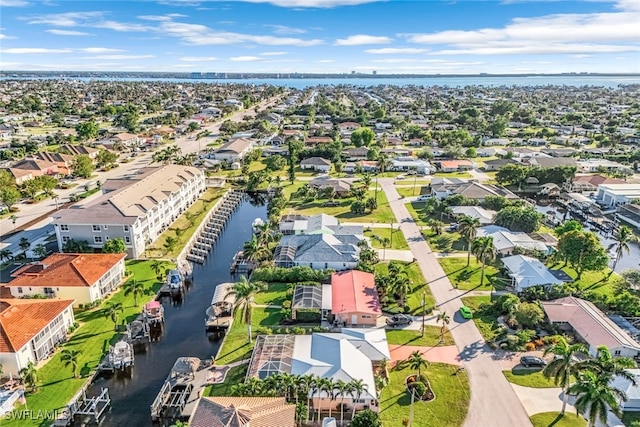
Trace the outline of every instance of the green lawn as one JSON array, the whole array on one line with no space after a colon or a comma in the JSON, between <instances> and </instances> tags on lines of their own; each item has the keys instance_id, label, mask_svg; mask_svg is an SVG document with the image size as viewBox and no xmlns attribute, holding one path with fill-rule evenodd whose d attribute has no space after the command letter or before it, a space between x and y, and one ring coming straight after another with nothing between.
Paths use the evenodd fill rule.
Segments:
<instances>
[{"instance_id":1,"label":"green lawn","mask_svg":"<svg viewBox=\"0 0 640 427\"><path fill-rule=\"evenodd\" d=\"M251 344L248 343L247 334L247 327L241 318L240 311L237 312L231 327L227 333L216 357L216 364L222 365L250 358L253 347L255 343L256 331L260 326L277 326L282 317L280 309L260 307L254 307L252 314L252 335L253 339Z\"/></svg>"},{"instance_id":2,"label":"green lawn","mask_svg":"<svg viewBox=\"0 0 640 427\"><path fill-rule=\"evenodd\" d=\"M194 203L178 218L172 223L170 227L161 234L146 250L146 257L163 257L176 258L180 253L208 212L215 204L228 190L227 188L207 188L198 201ZM178 239L180 241L169 254L163 246L168 236ZM186 217L191 214L196 214L192 225ZM178 229L182 230L182 236L178 238L176 231Z\"/></svg>"},{"instance_id":3,"label":"green lawn","mask_svg":"<svg viewBox=\"0 0 640 427\"><path fill-rule=\"evenodd\" d=\"M425 304L427 308L431 308L435 306L435 300L432 295L429 288L426 284L419 266L415 263L405 263L407 266L407 273L412 284L412 292L407 296L406 301L410 308L412 314L417 315L422 313L422 307L421 305L424 293ZM375 267L375 273L388 273L388 263L378 263ZM391 307L396 307L394 303Z\"/></svg>"},{"instance_id":4,"label":"green lawn","mask_svg":"<svg viewBox=\"0 0 640 427\"><path fill-rule=\"evenodd\" d=\"M322 213L334 216L344 222L351 222L388 223L395 221L395 217L390 207L384 191L380 190L377 194L378 208L371 212L367 211L367 213L361 215L351 213L350 209L351 203L355 200L352 198L334 199L340 204L337 206L322 206L327 199L317 199L310 203L304 203L301 199L290 200L289 207L284 214L291 214L296 213L304 215L316 215ZM370 190L366 197L376 197L376 191Z\"/></svg>"},{"instance_id":5,"label":"green lawn","mask_svg":"<svg viewBox=\"0 0 640 427\"><path fill-rule=\"evenodd\" d=\"M74 379L70 368L65 366L61 359L61 351L57 352L38 372L39 389L36 393L27 395L27 405L30 410L36 411L40 410L45 411L64 407L83 384L97 366L109 347L120 339L121 334L114 331L114 325L110 319L105 318L103 309L107 303L103 303L100 307L76 314L75 318L80 326L60 349L81 350L78 363L79 371L81 378ZM111 303L121 303L125 309L120 315L120 324L133 320L140 312L145 301L150 300L163 283L156 281L155 273L150 268L151 261L131 260L126 263L126 269L132 273L134 278L145 285L146 295L138 300L139 306L134 306L133 295L125 296L123 291L116 292L107 302ZM31 422L21 421L6 421L1 424L9 426L36 426L41 425L35 420ZM170 269L173 265L167 262L165 267Z\"/></svg>"},{"instance_id":6,"label":"green lawn","mask_svg":"<svg viewBox=\"0 0 640 427\"><path fill-rule=\"evenodd\" d=\"M634 421L636 421L640 422L640 412L624 412L623 414L622 421L625 426L630 427Z\"/></svg>"},{"instance_id":7,"label":"green lawn","mask_svg":"<svg viewBox=\"0 0 640 427\"><path fill-rule=\"evenodd\" d=\"M403 197L410 197L419 196L423 194L429 194L429 187L425 185L416 184L415 189L415 193L413 187L396 187L397 192Z\"/></svg>"},{"instance_id":8,"label":"green lawn","mask_svg":"<svg viewBox=\"0 0 640 427\"><path fill-rule=\"evenodd\" d=\"M597 295L601 295L609 297L614 297L616 292L614 284L615 280L618 275L614 274L609 277L610 269L608 268L602 271L585 271L580 279L574 282L580 289L587 290ZM566 267L562 269L571 277L575 279L577 277L577 273L571 267Z\"/></svg>"},{"instance_id":9,"label":"green lawn","mask_svg":"<svg viewBox=\"0 0 640 427\"><path fill-rule=\"evenodd\" d=\"M458 367L440 363L430 363L425 373L437 398L430 402L414 402L414 410L413 427L451 427L462 426L468 410L470 395L469 383L466 371L455 373ZM394 369L390 373L390 383L383 389L380 401L380 418L385 426L401 426L403 420L409 417L411 399L405 387L405 380L407 376L416 372L406 368L399 370Z\"/></svg>"},{"instance_id":10,"label":"green lawn","mask_svg":"<svg viewBox=\"0 0 640 427\"><path fill-rule=\"evenodd\" d=\"M552 380L547 378L542 374L542 370L524 369L515 369L502 371L509 382L526 387L539 388L552 388L557 387Z\"/></svg>"},{"instance_id":11,"label":"green lawn","mask_svg":"<svg viewBox=\"0 0 640 427\"><path fill-rule=\"evenodd\" d=\"M462 238L458 232L451 232L443 231L438 235L431 230L424 230L422 234L433 251L445 253L458 252L466 252L467 248L466 243Z\"/></svg>"},{"instance_id":12,"label":"green lawn","mask_svg":"<svg viewBox=\"0 0 640 427\"><path fill-rule=\"evenodd\" d=\"M426 204L423 202L413 202L405 204L405 205L413 219L418 226L424 226L428 225L427 223L428 215L422 212Z\"/></svg>"},{"instance_id":13,"label":"green lawn","mask_svg":"<svg viewBox=\"0 0 640 427\"><path fill-rule=\"evenodd\" d=\"M393 238L391 235L391 228L373 228L370 230L366 230L364 235L371 238L371 244L373 248L383 248L383 246L378 239L372 238L373 234L381 239L386 238L390 240L391 245L387 247L387 249L402 250L408 250L409 247L402 232L398 232L397 227L393 234Z\"/></svg>"},{"instance_id":14,"label":"green lawn","mask_svg":"<svg viewBox=\"0 0 640 427\"><path fill-rule=\"evenodd\" d=\"M266 291L264 291L257 293L254 299L255 304L262 305L281 305L289 298L285 295L290 286L293 285L286 283L279 283L275 282L273 283L268 283L268 287Z\"/></svg>"},{"instance_id":15,"label":"green lawn","mask_svg":"<svg viewBox=\"0 0 640 427\"><path fill-rule=\"evenodd\" d=\"M497 321L497 317L490 308L486 309L481 309L480 306L485 303L487 304L492 302L492 296L476 296L474 297L465 297L461 298L463 304L470 308L472 311L474 316L473 320L485 340L488 341L492 340L497 336L498 336L502 328Z\"/></svg>"},{"instance_id":16,"label":"green lawn","mask_svg":"<svg viewBox=\"0 0 640 427\"><path fill-rule=\"evenodd\" d=\"M530 419L534 427L583 427L587 425L587 423L585 419L573 413L568 412L562 417L559 412L546 412L535 414L529 418Z\"/></svg>"},{"instance_id":17,"label":"green lawn","mask_svg":"<svg viewBox=\"0 0 640 427\"><path fill-rule=\"evenodd\" d=\"M231 389L234 385L239 384L244 382L248 366L247 364L233 367L227 372L224 383L216 384L206 387L203 394L205 396L229 396L231 393Z\"/></svg>"},{"instance_id":18,"label":"green lawn","mask_svg":"<svg viewBox=\"0 0 640 427\"><path fill-rule=\"evenodd\" d=\"M467 261L466 257L462 258L455 257L443 258L438 258L439 263L454 286L459 289L466 290L494 290L493 282L498 283L494 279L498 274L497 268L491 265L486 265L484 283L480 286L482 268L482 264L472 256L470 260L470 264L467 268Z\"/></svg>"},{"instance_id":19,"label":"green lawn","mask_svg":"<svg viewBox=\"0 0 640 427\"><path fill-rule=\"evenodd\" d=\"M440 344L440 326L425 325L425 335L421 337L421 331L417 330L405 330L401 329L395 330L387 330L387 340L389 344L398 345L425 346L452 345L455 344L449 331L447 330L444 335L444 343Z\"/></svg>"}]
</instances>

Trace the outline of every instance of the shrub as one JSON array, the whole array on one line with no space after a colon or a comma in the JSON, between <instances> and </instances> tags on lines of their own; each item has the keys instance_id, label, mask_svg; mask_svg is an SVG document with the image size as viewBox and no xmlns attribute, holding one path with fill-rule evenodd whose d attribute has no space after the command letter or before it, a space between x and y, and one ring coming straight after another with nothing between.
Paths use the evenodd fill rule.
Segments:
<instances>
[{"instance_id":1,"label":"shrub","mask_svg":"<svg viewBox=\"0 0 640 427\"><path fill-rule=\"evenodd\" d=\"M282 303L282 308L286 309L290 309L291 307L291 301L289 300L287 300Z\"/></svg>"},{"instance_id":2,"label":"shrub","mask_svg":"<svg viewBox=\"0 0 640 427\"><path fill-rule=\"evenodd\" d=\"M252 279L256 281L293 283L304 282L324 282L328 281L333 270L314 270L306 266L297 266L292 268L274 267L257 268L252 274Z\"/></svg>"},{"instance_id":3,"label":"shrub","mask_svg":"<svg viewBox=\"0 0 640 427\"><path fill-rule=\"evenodd\" d=\"M404 314L407 314L411 312L411 310L409 306L407 305L405 305L402 310Z\"/></svg>"},{"instance_id":4,"label":"shrub","mask_svg":"<svg viewBox=\"0 0 640 427\"><path fill-rule=\"evenodd\" d=\"M527 351L531 351L535 350L536 346L533 342L527 342L525 345L525 350Z\"/></svg>"},{"instance_id":5,"label":"shrub","mask_svg":"<svg viewBox=\"0 0 640 427\"><path fill-rule=\"evenodd\" d=\"M296 321L303 323L317 323L321 321L321 314L320 310L316 309L298 309L296 312Z\"/></svg>"}]
</instances>

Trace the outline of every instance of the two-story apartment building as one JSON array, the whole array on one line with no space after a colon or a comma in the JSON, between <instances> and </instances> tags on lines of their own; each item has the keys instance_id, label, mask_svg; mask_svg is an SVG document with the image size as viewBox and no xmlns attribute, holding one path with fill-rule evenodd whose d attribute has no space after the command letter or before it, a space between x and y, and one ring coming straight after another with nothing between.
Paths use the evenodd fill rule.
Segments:
<instances>
[{"instance_id":1,"label":"two-story apartment building","mask_svg":"<svg viewBox=\"0 0 640 427\"><path fill-rule=\"evenodd\" d=\"M74 322L73 306L73 300L14 299L0 299L0 326L3 332L0 336L0 364L2 364L4 374L18 376L21 369L25 368L29 362L37 363L48 358L54 351L56 345L66 340L67 332Z\"/></svg>"},{"instance_id":2,"label":"two-story apartment building","mask_svg":"<svg viewBox=\"0 0 640 427\"><path fill-rule=\"evenodd\" d=\"M125 276L125 254L85 254L55 253L40 261L25 265L11 274L14 279L5 285L15 298L31 297L37 295L44 295L50 298L73 299L76 305L91 303L104 298L118 288Z\"/></svg>"},{"instance_id":3,"label":"two-story apartment building","mask_svg":"<svg viewBox=\"0 0 640 427\"><path fill-rule=\"evenodd\" d=\"M165 230L194 202L205 189L205 179L204 172L191 166L167 165L162 167L142 169L139 174L128 178L116 180L107 180L102 187L103 195L92 202L82 206L76 206L56 212L53 221L60 251L71 238L77 241L87 241L90 247L101 248L108 239L119 238L124 239L128 256L135 258L143 254L147 245L151 243Z\"/></svg>"}]
</instances>

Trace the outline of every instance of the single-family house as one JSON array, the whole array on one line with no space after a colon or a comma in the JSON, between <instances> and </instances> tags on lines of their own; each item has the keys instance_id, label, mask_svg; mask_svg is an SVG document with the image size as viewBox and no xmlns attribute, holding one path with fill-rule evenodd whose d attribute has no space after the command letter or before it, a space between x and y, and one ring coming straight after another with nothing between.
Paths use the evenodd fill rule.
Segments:
<instances>
[{"instance_id":1,"label":"single-family house","mask_svg":"<svg viewBox=\"0 0 640 427\"><path fill-rule=\"evenodd\" d=\"M134 147L139 145L141 141L138 135L124 132L125 133L119 133L109 138L110 142L111 140L113 144L119 143L126 147Z\"/></svg>"},{"instance_id":2,"label":"single-family house","mask_svg":"<svg viewBox=\"0 0 640 427\"><path fill-rule=\"evenodd\" d=\"M553 157L549 156L545 157L541 156L536 156L528 159L528 164L539 167L543 168L547 168L563 166L572 166L577 167L577 163L576 159L568 157Z\"/></svg>"},{"instance_id":3,"label":"single-family house","mask_svg":"<svg viewBox=\"0 0 640 427\"><path fill-rule=\"evenodd\" d=\"M39 152L33 155L33 158L43 162L54 163L56 164L58 173L64 175L70 175L74 172L72 166L74 162L74 156L66 154L44 151L43 152Z\"/></svg>"},{"instance_id":4,"label":"single-family house","mask_svg":"<svg viewBox=\"0 0 640 427\"><path fill-rule=\"evenodd\" d=\"M311 157L301 161L300 164L301 169L306 170L312 170L316 172L322 172L326 173L330 171L331 167L331 161L320 157Z\"/></svg>"},{"instance_id":5,"label":"single-family house","mask_svg":"<svg viewBox=\"0 0 640 427\"><path fill-rule=\"evenodd\" d=\"M634 183L625 183L623 184L602 184L598 186L596 197L597 202L603 206L613 208L619 205L630 203L635 200L640 198L640 184Z\"/></svg>"},{"instance_id":6,"label":"single-family house","mask_svg":"<svg viewBox=\"0 0 640 427\"><path fill-rule=\"evenodd\" d=\"M4 285L9 289L13 297L18 298L31 297L37 295L43 295L50 298L65 299L71 299L75 301L74 305L88 304L104 298L115 290L124 279L125 271L124 261L126 254L84 254L56 253L34 263L26 264L11 274L14 279Z\"/></svg>"},{"instance_id":7,"label":"single-family house","mask_svg":"<svg viewBox=\"0 0 640 427\"><path fill-rule=\"evenodd\" d=\"M358 244L363 240L360 236L322 233L316 234L284 235L275 250L274 259L275 265L280 267L307 266L313 269L333 269L338 271L354 269L358 266L360 249Z\"/></svg>"},{"instance_id":8,"label":"single-family house","mask_svg":"<svg viewBox=\"0 0 640 427\"><path fill-rule=\"evenodd\" d=\"M298 215L290 216L284 216L281 220L279 226L279 230L283 235L300 234L335 234L354 235L363 238L364 234L364 227L361 225L341 225L337 218L326 214L318 214L310 217Z\"/></svg>"},{"instance_id":9,"label":"single-family house","mask_svg":"<svg viewBox=\"0 0 640 427\"><path fill-rule=\"evenodd\" d=\"M619 179L595 174L597 175L578 175L573 178L572 182L564 185L565 190L578 193L583 192L596 192L599 186L605 184L625 184L624 180Z\"/></svg>"},{"instance_id":10,"label":"single-family house","mask_svg":"<svg viewBox=\"0 0 640 427\"><path fill-rule=\"evenodd\" d=\"M378 317L382 314L381 307L375 283L375 277L373 274L354 270L333 273L331 277L332 313L335 317L336 324L351 326L375 326Z\"/></svg>"},{"instance_id":11,"label":"single-family house","mask_svg":"<svg viewBox=\"0 0 640 427\"><path fill-rule=\"evenodd\" d=\"M524 232L515 232L496 225L491 225L478 228L477 233L478 238L487 236L493 238L493 243L497 253L501 255L511 255L516 248L539 251L546 255L552 252L553 248L549 247L543 242L534 239Z\"/></svg>"},{"instance_id":12,"label":"single-family house","mask_svg":"<svg viewBox=\"0 0 640 427\"><path fill-rule=\"evenodd\" d=\"M631 203L618 206L616 212L616 218L639 229L640 229L640 205L634 203Z\"/></svg>"},{"instance_id":13,"label":"single-family house","mask_svg":"<svg viewBox=\"0 0 640 427\"><path fill-rule=\"evenodd\" d=\"M50 175L57 175L59 172L57 163L51 161L43 160L36 158L28 158L17 162L7 169L14 179L16 184L21 184L37 176Z\"/></svg>"},{"instance_id":14,"label":"single-family house","mask_svg":"<svg viewBox=\"0 0 640 427\"><path fill-rule=\"evenodd\" d=\"M344 197L348 196L351 190L352 185L350 181L343 179L320 177L318 177L313 179L309 182L309 186L317 189L332 188L338 197Z\"/></svg>"},{"instance_id":15,"label":"single-family house","mask_svg":"<svg viewBox=\"0 0 640 427\"><path fill-rule=\"evenodd\" d=\"M515 255L502 258L502 262L512 280L513 286L517 292L522 292L524 289L535 286L549 286L562 284L564 281L557 277L541 262L538 259L522 255Z\"/></svg>"},{"instance_id":16,"label":"single-family house","mask_svg":"<svg viewBox=\"0 0 640 427\"><path fill-rule=\"evenodd\" d=\"M481 225L493 224L496 213L496 211L485 209L479 206L451 206L452 213L454 218L458 219L462 217L467 216L478 219Z\"/></svg>"},{"instance_id":17,"label":"single-family house","mask_svg":"<svg viewBox=\"0 0 640 427\"><path fill-rule=\"evenodd\" d=\"M436 168L427 161L422 159L418 159L413 157L399 156L391 160L391 165L388 169L392 171L398 171L402 172L415 171L419 174L430 174L435 172Z\"/></svg>"},{"instance_id":18,"label":"single-family house","mask_svg":"<svg viewBox=\"0 0 640 427\"><path fill-rule=\"evenodd\" d=\"M248 367L247 378L266 378L271 375L286 373L293 375L313 375L336 381L340 380L347 382L358 380L366 385L364 392L358 396L350 394L329 394L325 391L316 389L308 391L312 411L327 411L343 403L346 407L345 411L368 409L377 411L379 407L374 379L384 368L385 362L391 359L385 331L381 328L343 328L341 333L314 333L310 335L259 335Z\"/></svg>"},{"instance_id":19,"label":"single-family house","mask_svg":"<svg viewBox=\"0 0 640 427\"><path fill-rule=\"evenodd\" d=\"M55 351L55 347L66 340L69 328L74 325L73 300L65 299L56 300L44 299L31 299L13 298L11 299L0 299L0 325L2 332L0 336L0 363L3 368L4 375L20 376L19 372L31 362L35 364L47 359Z\"/></svg>"},{"instance_id":20,"label":"single-family house","mask_svg":"<svg viewBox=\"0 0 640 427\"><path fill-rule=\"evenodd\" d=\"M626 400L622 398L619 403L621 410L625 412L636 412L640 411L640 369L625 369L632 376L633 380L616 374L611 383L611 386L616 389L624 392L626 396Z\"/></svg>"},{"instance_id":21,"label":"single-family house","mask_svg":"<svg viewBox=\"0 0 640 427\"><path fill-rule=\"evenodd\" d=\"M619 356L637 358L640 354L640 344L616 324L591 302L571 296L549 301L542 301L542 306L550 323L560 326L560 328L575 334L577 339L587 344L591 356L596 356L597 347L602 345L606 346L614 357Z\"/></svg>"},{"instance_id":22,"label":"single-family house","mask_svg":"<svg viewBox=\"0 0 640 427\"><path fill-rule=\"evenodd\" d=\"M287 403L285 397L275 397L213 396L211 397L201 397L196 404L195 408L189 419L188 424L191 427L269 427L275 426L282 427L296 427L296 405Z\"/></svg>"},{"instance_id":23,"label":"single-family house","mask_svg":"<svg viewBox=\"0 0 640 427\"><path fill-rule=\"evenodd\" d=\"M515 160L506 158L499 158L495 159L489 160L483 162L484 164L484 170L487 171L495 171L506 165L513 164L518 164L520 163Z\"/></svg>"},{"instance_id":24,"label":"single-family house","mask_svg":"<svg viewBox=\"0 0 640 427\"><path fill-rule=\"evenodd\" d=\"M330 144L333 142L333 138L326 136L311 136L313 137L308 137L305 141L305 145L308 146L314 146Z\"/></svg>"},{"instance_id":25,"label":"single-family house","mask_svg":"<svg viewBox=\"0 0 640 427\"><path fill-rule=\"evenodd\" d=\"M442 172L448 172L465 171L473 169L474 165L470 160L443 160L438 162L439 163L439 167Z\"/></svg>"},{"instance_id":26,"label":"single-family house","mask_svg":"<svg viewBox=\"0 0 640 427\"><path fill-rule=\"evenodd\" d=\"M347 160L351 161L362 160L366 160L369 149L368 147L363 146L361 147L356 147L343 150L343 154L347 157Z\"/></svg>"},{"instance_id":27,"label":"single-family house","mask_svg":"<svg viewBox=\"0 0 640 427\"><path fill-rule=\"evenodd\" d=\"M602 170L626 172L630 174L633 172L632 167L613 161L605 159L588 159L584 160L580 160L577 162L579 171L585 173L591 173L598 172Z\"/></svg>"},{"instance_id":28,"label":"single-family house","mask_svg":"<svg viewBox=\"0 0 640 427\"><path fill-rule=\"evenodd\" d=\"M215 159L232 163L240 161L251 151L256 143L256 140L245 138L238 138L229 141L214 151L213 155Z\"/></svg>"},{"instance_id":29,"label":"single-family house","mask_svg":"<svg viewBox=\"0 0 640 427\"><path fill-rule=\"evenodd\" d=\"M489 196L502 196L511 200L517 200L519 197L507 189L503 187L455 178L447 179L449 178L434 177L430 184L431 194L439 199L442 199L459 194L468 199L476 200L480 202Z\"/></svg>"}]
</instances>

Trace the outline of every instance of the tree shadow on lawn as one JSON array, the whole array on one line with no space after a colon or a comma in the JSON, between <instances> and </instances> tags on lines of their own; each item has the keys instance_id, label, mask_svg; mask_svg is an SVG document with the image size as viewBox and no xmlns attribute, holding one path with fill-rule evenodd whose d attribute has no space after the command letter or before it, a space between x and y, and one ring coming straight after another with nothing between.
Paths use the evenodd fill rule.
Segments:
<instances>
[{"instance_id":1,"label":"tree shadow on lawn","mask_svg":"<svg viewBox=\"0 0 640 427\"><path fill-rule=\"evenodd\" d=\"M390 401L395 404L401 406L410 406L411 402L411 398L406 391L405 392L401 392L384 400L380 401L381 404L385 402ZM381 412L392 407L392 405L380 411Z\"/></svg>"}]
</instances>

